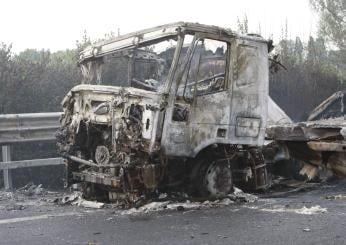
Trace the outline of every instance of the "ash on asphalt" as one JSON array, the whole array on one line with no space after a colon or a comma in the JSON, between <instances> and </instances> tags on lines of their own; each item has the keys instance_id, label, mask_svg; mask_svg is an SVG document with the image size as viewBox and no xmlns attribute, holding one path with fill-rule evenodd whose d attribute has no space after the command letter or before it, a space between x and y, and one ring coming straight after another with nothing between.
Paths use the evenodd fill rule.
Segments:
<instances>
[{"instance_id":1,"label":"ash on asphalt","mask_svg":"<svg viewBox=\"0 0 346 245\"><path fill-rule=\"evenodd\" d=\"M257 201L258 197L252 194L245 193L236 187L233 193L220 199L197 201L188 197L186 194L174 194L175 197L179 196L179 198L172 198L172 195L163 192L157 199L149 201L141 206L139 207L126 209L120 208L119 204L115 203L105 203L94 201L89 201L82 198L82 193L77 191L69 192L52 192L44 189L39 185L29 184L19 189L12 192L4 191L0 192L0 207L7 211L35 210L35 208L41 210L52 210L53 208L62 207L69 209L70 206L82 209L111 209L115 213L123 215L134 215L142 213L169 211L180 211L197 210L227 206L232 204L247 203L252 203Z\"/></svg>"},{"instance_id":2,"label":"ash on asphalt","mask_svg":"<svg viewBox=\"0 0 346 245\"><path fill-rule=\"evenodd\" d=\"M195 205L193 201L185 202L186 208L177 202L148 204L149 206L142 206L142 210L121 210L115 209L108 205L101 209L89 208L71 204L65 205L56 204L52 201L57 197L62 197L64 193L41 192L31 194L0 192L0 230L1 244L96 244L100 245L105 244L315 244L343 244L346 239L344 232L346 224L345 220L346 212L345 197L346 180L340 180L332 183L324 183L314 188L298 192L291 192L276 198L260 198L256 201L251 203L241 202L217 201L225 204L213 205L211 201ZM16 206L8 209L4 208L11 202L22 206ZM203 208L197 207L201 204Z\"/></svg>"},{"instance_id":3,"label":"ash on asphalt","mask_svg":"<svg viewBox=\"0 0 346 245\"><path fill-rule=\"evenodd\" d=\"M256 195L245 193L238 188L231 194L220 199L198 201L189 197L185 194L177 194L173 195L162 193L156 200L146 203L139 207L126 209L120 208L118 204L106 203L84 200L81 193L77 191L69 192L53 192L43 189L41 185L29 184L12 192L0 191L0 217L16 217L22 214L34 215L36 213L45 213L64 212L77 211L81 213L90 213L97 209L101 209L105 212L111 211L113 216L123 215L139 216L145 214L156 212L161 213L176 212L185 212L197 210L202 210L230 206L234 208L243 208L256 209L263 212L281 213L285 212L302 213L327 212L327 209L319 206L311 206L307 205L299 207L295 207L290 204L271 206L274 203L278 203L278 201L267 197L279 197L283 198L305 190L305 194L309 197L309 191L315 190L321 192L331 185L325 184L314 189L310 184L300 184L289 182L289 183L282 181L281 187L271 188L274 190L261 195L263 198L258 199ZM342 199L343 195L339 194L333 199ZM338 186L346 185L343 181L339 181ZM332 200L334 195L329 195L327 199ZM110 221L113 217L107 217ZM286 185L285 189L282 185Z\"/></svg>"}]
</instances>

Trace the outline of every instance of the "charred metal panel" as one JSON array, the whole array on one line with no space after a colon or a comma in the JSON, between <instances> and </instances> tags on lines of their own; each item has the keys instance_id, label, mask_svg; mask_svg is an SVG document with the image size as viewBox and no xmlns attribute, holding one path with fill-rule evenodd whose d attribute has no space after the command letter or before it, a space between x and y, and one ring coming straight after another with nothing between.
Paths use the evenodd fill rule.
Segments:
<instances>
[{"instance_id":1,"label":"charred metal panel","mask_svg":"<svg viewBox=\"0 0 346 245\"><path fill-rule=\"evenodd\" d=\"M262 145L264 141L264 137L267 118L268 74L267 47L264 43L235 38L229 38L230 50L227 59L226 75L225 77L227 86L225 90L203 95L196 95L191 103L188 122L174 124L184 128L184 134L179 132L180 128L173 126L165 127L169 132L170 139L164 143L165 150L170 149L165 153L175 155L194 156L201 150L209 145L217 143L224 144L233 144ZM174 150L175 135L179 138L183 135L189 136ZM218 132L221 128L224 136L218 136ZM246 118L249 118L249 122L246 122ZM204 37L201 33L200 37ZM189 130L189 134L185 133Z\"/></svg>"},{"instance_id":2,"label":"charred metal panel","mask_svg":"<svg viewBox=\"0 0 346 245\"><path fill-rule=\"evenodd\" d=\"M254 137L254 138L258 137L259 133L260 133L261 119L259 118L239 117L236 120L236 136L239 137Z\"/></svg>"},{"instance_id":3,"label":"charred metal panel","mask_svg":"<svg viewBox=\"0 0 346 245\"><path fill-rule=\"evenodd\" d=\"M228 130L229 132L230 104L230 100L229 91L223 91L201 96L197 96L191 110L191 120L190 124L191 130L191 135L190 142L192 149L192 156L196 155L201 150L209 145L216 143L221 143L226 144L230 142L229 135ZM218 137L217 133L220 128L222 128L226 131L224 137Z\"/></svg>"},{"instance_id":4,"label":"charred metal panel","mask_svg":"<svg viewBox=\"0 0 346 245\"><path fill-rule=\"evenodd\" d=\"M169 125L169 130L167 131L168 133L165 137L161 142L162 142L165 154L173 156L177 155L178 156L189 156L191 153L191 148L192 148L190 144L191 132L191 128L184 122L171 122Z\"/></svg>"},{"instance_id":5,"label":"charred metal panel","mask_svg":"<svg viewBox=\"0 0 346 245\"><path fill-rule=\"evenodd\" d=\"M308 119L308 121L314 121L323 119L334 118L343 117L345 114L345 110L346 98L345 93L346 91L338 91L325 100L318 106L313 110Z\"/></svg>"},{"instance_id":6,"label":"charred metal panel","mask_svg":"<svg viewBox=\"0 0 346 245\"><path fill-rule=\"evenodd\" d=\"M121 195L113 194L119 191L131 193L136 196L153 191L162 184L174 185L190 178L189 174L196 171L197 182L204 177L206 169L196 157L203 149L219 151L215 156L221 159L219 165L208 166L216 173L221 169L227 169L230 174L231 164L224 159L230 159L235 153L240 152L246 165L263 181L254 181L255 189L264 187L267 183L265 165L260 152L254 155L255 160L249 164L247 150L252 146L263 145L267 117L268 79L268 52L267 41L257 36L239 35L228 29L194 23L175 23L133 33L91 45L81 52L79 61L85 81L100 84L103 76L102 69L106 70L107 80L118 82L117 86L91 85L80 85L73 88L63 100L64 112L61 119L61 127L57 135L59 152L68 160L70 180L79 181L108 186L111 199ZM121 64L116 71L112 65L119 64L119 60L111 62L111 58L125 57L127 65ZM228 173L226 184L226 192L232 190L232 176ZM160 50L160 43L170 44L166 49ZM213 48L212 42L220 43L217 47ZM187 161L192 161L192 165L188 166ZM238 169L246 166L237 166Z\"/></svg>"},{"instance_id":7,"label":"charred metal panel","mask_svg":"<svg viewBox=\"0 0 346 245\"><path fill-rule=\"evenodd\" d=\"M331 138L332 139L339 138L343 138L345 134L346 122L343 118L337 118L333 119L323 120L303 122L293 124L277 125L273 125L267 128L267 133L268 139L271 139L285 141L302 141L319 140Z\"/></svg>"},{"instance_id":8,"label":"charred metal panel","mask_svg":"<svg viewBox=\"0 0 346 245\"><path fill-rule=\"evenodd\" d=\"M335 141L331 142L321 141L311 141L306 144L313 150L318 151L328 151L341 152L345 152L346 150L346 142L344 141Z\"/></svg>"},{"instance_id":9,"label":"charred metal panel","mask_svg":"<svg viewBox=\"0 0 346 245\"><path fill-rule=\"evenodd\" d=\"M231 105L230 128L230 142L234 144L263 145L267 120L268 90L269 85L268 80L268 69L267 46L257 42L249 41L240 39L236 39L232 44L232 50L234 54L232 61L232 67L233 81L231 87ZM244 120L238 118L249 118L258 126L258 134L255 135L253 129L249 128L249 130L253 132L245 133L242 125L247 124ZM252 135L252 137L244 136L244 135ZM237 133L241 131L241 134Z\"/></svg>"},{"instance_id":10,"label":"charred metal panel","mask_svg":"<svg viewBox=\"0 0 346 245\"><path fill-rule=\"evenodd\" d=\"M346 176L345 152L346 148L345 138L346 134L345 132L346 124L344 118L335 118L337 119L319 120L315 121L303 122L296 124L289 124L278 126L270 126L267 131L267 135L270 139L275 140L288 147L291 157L298 159L306 163L300 174L306 174L311 179L317 175L320 167L324 166L330 169L337 175L342 176Z\"/></svg>"},{"instance_id":11,"label":"charred metal panel","mask_svg":"<svg viewBox=\"0 0 346 245\"><path fill-rule=\"evenodd\" d=\"M277 125L292 124L293 122L287 114L277 105L269 95L268 100L268 114L267 127L273 125Z\"/></svg>"}]
</instances>

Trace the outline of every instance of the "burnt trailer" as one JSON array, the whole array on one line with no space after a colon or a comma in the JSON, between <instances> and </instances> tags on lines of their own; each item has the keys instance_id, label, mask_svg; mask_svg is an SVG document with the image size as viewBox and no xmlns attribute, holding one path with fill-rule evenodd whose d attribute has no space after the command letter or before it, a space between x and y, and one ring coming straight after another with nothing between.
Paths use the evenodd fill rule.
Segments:
<instances>
[{"instance_id":1,"label":"burnt trailer","mask_svg":"<svg viewBox=\"0 0 346 245\"><path fill-rule=\"evenodd\" d=\"M64 111L61 121L61 127L57 136L59 151L67 159L69 183L84 182L86 197L95 194L95 190L106 193L111 200L126 198L133 202L142 195L149 196L161 189L179 187L198 195L217 197L225 195L233 191L233 183L248 189L262 189L268 187L268 181L265 162L260 149L264 141L267 120L268 86L268 50L270 46L266 40L256 35L240 35L228 29L194 23L179 22L140 31L90 45L80 53L79 65L84 78L81 85L72 88L62 102Z\"/></svg>"},{"instance_id":2,"label":"burnt trailer","mask_svg":"<svg viewBox=\"0 0 346 245\"><path fill-rule=\"evenodd\" d=\"M338 91L325 100L313 110L306 122L293 123L287 122L283 124L273 124L267 127L267 139L274 140L281 150L287 153L285 158L292 158L302 161L303 167L300 172L301 175L306 175L310 180L319 175L320 170L330 169L335 176L346 177L346 123L344 110L346 102L345 91Z\"/></svg>"}]
</instances>

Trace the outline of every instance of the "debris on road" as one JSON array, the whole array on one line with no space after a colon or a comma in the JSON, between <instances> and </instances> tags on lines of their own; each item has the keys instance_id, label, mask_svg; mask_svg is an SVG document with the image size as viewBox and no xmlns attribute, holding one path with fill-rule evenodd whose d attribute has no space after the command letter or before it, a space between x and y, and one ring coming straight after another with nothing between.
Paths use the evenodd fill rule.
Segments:
<instances>
[{"instance_id":1,"label":"debris on road","mask_svg":"<svg viewBox=\"0 0 346 245\"><path fill-rule=\"evenodd\" d=\"M73 194L66 194L61 198L57 198L55 201L56 203L64 205L66 204L70 204L78 199L81 195L81 193L75 192L71 193Z\"/></svg>"},{"instance_id":2,"label":"debris on road","mask_svg":"<svg viewBox=\"0 0 346 245\"><path fill-rule=\"evenodd\" d=\"M275 206L272 208L265 208L259 209L259 210L267 212L276 213L280 213L284 212L293 213L299 214L310 215L318 214L327 213L327 208L323 208L319 205L314 206L308 207L304 206L301 208L288 208L285 206Z\"/></svg>"},{"instance_id":3,"label":"debris on road","mask_svg":"<svg viewBox=\"0 0 346 245\"><path fill-rule=\"evenodd\" d=\"M45 203L52 202L50 201L56 199L57 195L61 194L57 192L52 192L47 190L43 188L41 184L37 185L33 184L34 183L30 183L22 187L12 191L6 191L4 190L0 191L0 202L4 203L1 206L7 211L20 211L25 209L29 206L41 206Z\"/></svg>"},{"instance_id":4,"label":"debris on road","mask_svg":"<svg viewBox=\"0 0 346 245\"><path fill-rule=\"evenodd\" d=\"M255 195L243 192L242 190L236 187L234 187L234 192L230 194L228 194L229 199L233 200L231 201L236 201L243 202L252 203L258 200L258 197Z\"/></svg>"},{"instance_id":5,"label":"debris on road","mask_svg":"<svg viewBox=\"0 0 346 245\"><path fill-rule=\"evenodd\" d=\"M7 191L3 191L1 192L0 193L0 201L4 200L8 200L13 199L14 196L12 192Z\"/></svg>"},{"instance_id":6,"label":"debris on road","mask_svg":"<svg viewBox=\"0 0 346 245\"><path fill-rule=\"evenodd\" d=\"M147 213L149 212L167 210L176 210L182 212L192 210L197 210L209 208L227 206L236 203L252 203L258 200L257 196L243 192L241 189L234 187L234 192L218 199L199 199L193 198L183 192L159 193L156 199L152 199L150 203L138 203L136 208L127 209L132 206L121 205L121 203L106 203L98 201L93 201L85 200L81 191L65 192L51 192L44 189L41 185L28 184L12 192L0 191L0 201L6 202L3 206L6 211L21 210L25 209L29 206L40 206L49 203L55 204L63 206L68 205L94 209L98 209L105 208L117 210L116 213L121 212L121 214Z\"/></svg>"},{"instance_id":7,"label":"debris on road","mask_svg":"<svg viewBox=\"0 0 346 245\"><path fill-rule=\"evenodd\" d=\"M59 204L64 205L69 204L77 206L79 206L87 208L93 208L98 209L103 208L105 204L101 202L93 201L89 201L84 199L81 192L74 192L71 194L65 195L61 198L59 198L55 201Z\"/></svg>"},{"instance_id":8,"label":"debris on road","mask_svg":"<svg viewBox=\"0 0 346 245\"><path fill-rule=\"evenodd\" d=\"M271 188L265 191L267 192L264 193L259 195L260 198L279 198L286 197L289 195L296 193L310 190L314 189L322 184L318 182L316 183L303 181L299 181L291 179L286 179L281 177L277 177L279 178L273 179Z\"/></svg>"},{"instance_id":9,"label":"debris on road","mask_svg":"<svg viewBox=\"0 0 346 245\"><path fill-rule=\"evenodd\" d=\"M85 200L81 198L77 198L79 199L71 204L87 208L93 208L98 209L103 208L105 204L101 202L91 201Z\"/></svg>"},{"instance_id":10,"label":"debris on road","mask_svg":"<svg viewBox=\"0 0 346 245\"><path fill-rule=\"evenodd\" d=\"M317 206L313 206L309 208L308 208L305 206L304 206L300 209L295 210L295 213L300 214L312 215L315 214L325 213L327 212L327 208L323 208L319 205L315 205Z\"/></svg>"},{"instance_id":11,"label":"debris on road","mask_svg":"<svg viewBox=\"0 0 346 245\"><path fill-rule=\"evenodd\" d=\"M47 192L43 187L42 189L42 184L36 185L32 183L29 183L23 187L16 190L16 192L29 196L37 195L41 195L46 193Z\"/></svg>"},{"instance_id":12,"label":"debris on road","mask_svg":"<svg viewBox=\"0 0 346 245\"><path fill-rule=\"evenodd\" d=\"M7 211L23 210L26 208L24 205L19 204L15 203L12 203L10 204L5 207Z\"/></svg>"},{"instance_id":13,"label":"debris on road","mask_svg":"<svg viewBox=\"0 0 346 245\"><path fill-rule=\"evenodd\" d=\"M258 200L257 196L251 194L245 193L238 188L234 187L234 192L218 199L195 199L183 192L179 192L159 193L156 199L152 199L150 203L137 203L137 207L125 210L123 209L131 206L122 205L119 203L105 203L97 201L93 201L85 200L81 191L65 192L52 192L44 189L41 185L28 184L12 192L0 191L0 200L4 203L2 206L6 211L21 210L25 209L29 206L39 206L46 205L49 203L63 206L68 205L94 209L99 209L103 208L114 209L115 213L128 214L147 213L155 211L171 210L175 210L183 212L191 210L197 210L209 208L227 206L236 203L252 203Z\"/></svg>"},{"instance_id":14,"label":"debris on road","mask_svg":"<svg viewBox=\"0 0 346 245\"><path fill-rule=\"evenodd\" d=\"M325 197L325 199L330 200L344 200L346 199L346 195L338 194L340 195L330 195Z\"/></svg>"},{"instance_id":15,"label":"debris on road","mask_svg":"<svg viewBox=\"0 0 346 245\"><path fill-rule=\"evenodd\" d=\"M217 207L227 206L236 203L252 203L258 200L257 196L250 194L244 192L238 188L234 187L234 192L228 195L221 199L200 201L194 201L186 200L182 202L172 200L160 201L154 201L137 208L132 208L121 212L122 215L135 214L140 214L160 211L167 210L171 210L184 211L205 209ZM167 197L167 194L164 196Z\"/></svg>"},{"instance_id":16,"label":"debris on road","mask_svg":"<svg viewBox=\"0 0 346 245\"><path fill-rule=\"evenodd\" d=\"M229 199L227 200L229 201L223 201L226 199L222 199L222 200L199 202L191 202L188 200L185 202L174 202L170 201L160 202L152 202L148 204L142 206L138 208L132 208L128 210L121 212L122 215L133 214L147 213L151 212L167 210L187 211L190 210L197 210L214 207L226 206L234 202Z\"/></svg>"}]
</instances>

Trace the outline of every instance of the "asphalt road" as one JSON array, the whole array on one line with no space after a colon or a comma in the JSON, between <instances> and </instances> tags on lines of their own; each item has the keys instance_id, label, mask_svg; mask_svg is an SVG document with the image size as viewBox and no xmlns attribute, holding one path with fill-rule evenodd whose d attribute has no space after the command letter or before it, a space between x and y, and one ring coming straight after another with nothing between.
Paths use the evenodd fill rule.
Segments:
<instances>
[{"instance_id":1,"label":"asphalt road","mask_svg":"<svg viewBox=\"0 0 346 245\"><path fill-rule=\"evenodd\" d=\"M326 185L308 192L298 193L282 198L261 199L255 203L241 204L234 204L224 207L184 211L168 211L152 212L148 214L124 215L115 210L108 208L97 210L71 206L60 206L52 203L23 200L24 210L10 210L8 203L5 199L0 200L0 244L24 244L28 245L45 244L167 244L315 244L346 244L346 181ZM325 196L335 196L341 194L340 199L327 200Z\"/></svg>"}]
</instances>

